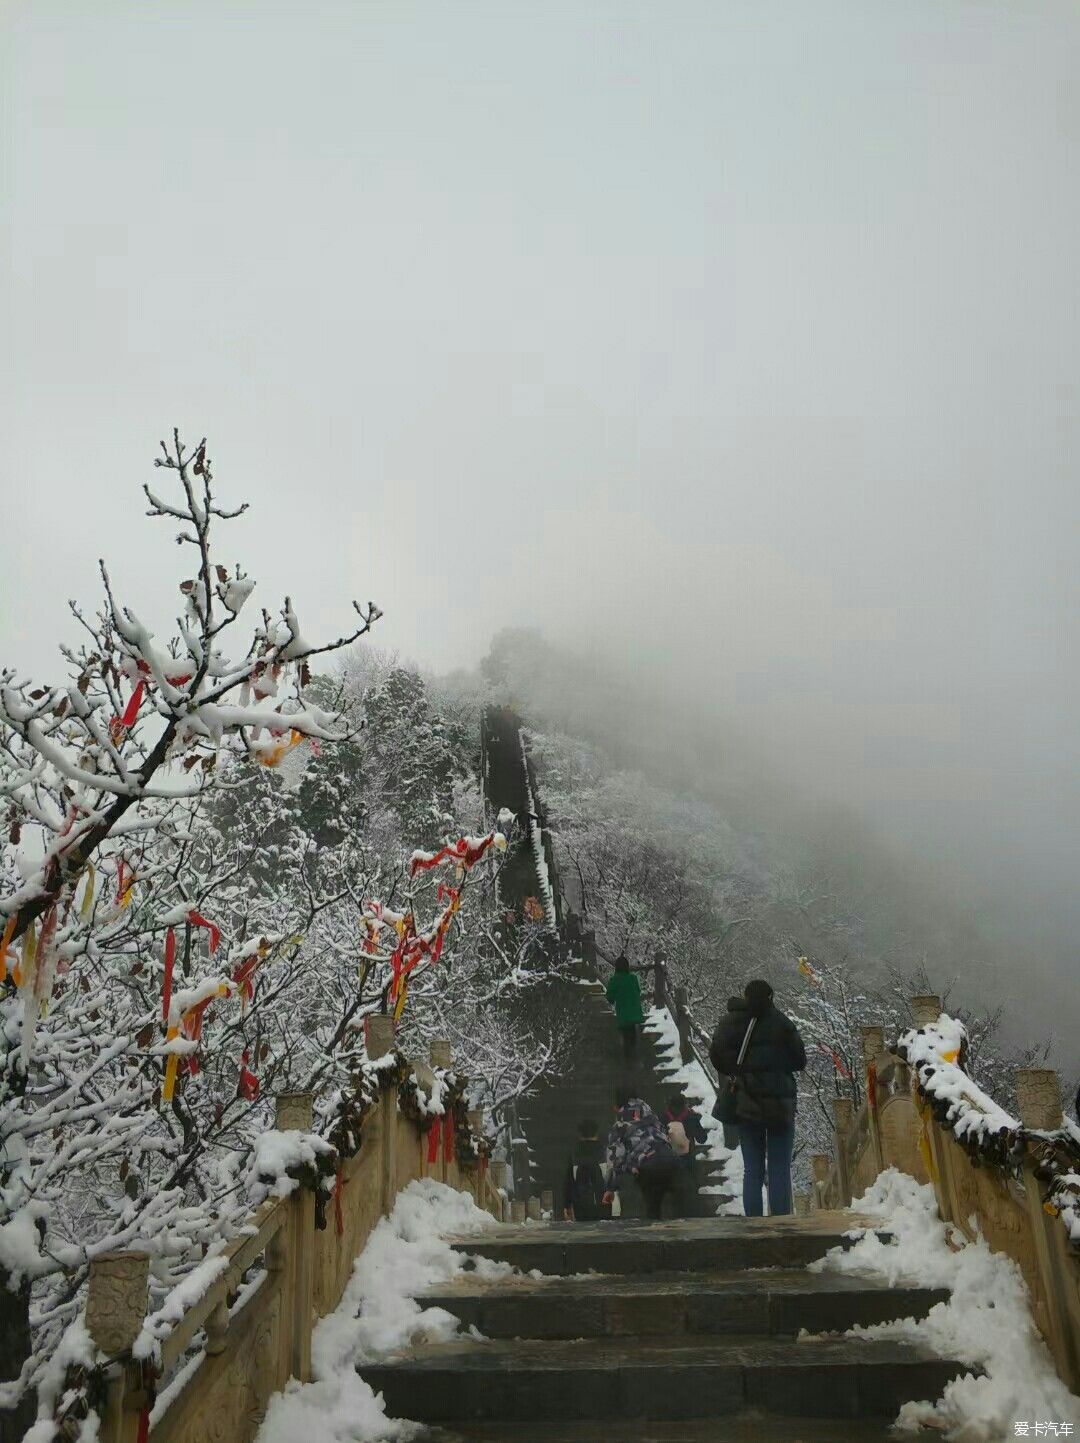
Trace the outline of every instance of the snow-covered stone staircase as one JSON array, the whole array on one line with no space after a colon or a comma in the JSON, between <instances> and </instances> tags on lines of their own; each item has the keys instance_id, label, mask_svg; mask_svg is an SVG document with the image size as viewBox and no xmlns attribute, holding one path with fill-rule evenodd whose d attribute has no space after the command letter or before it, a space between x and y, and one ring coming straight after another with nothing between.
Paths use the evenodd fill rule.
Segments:
<instances>
[{"instance_id":1,"label":"snow-covered stone staircase","mask_svg":"<svg viewBox=\"0 0 1080 1443\"><path fill-rule=\"evenodd\" d=\"M886 1443L889 1422L907 1400L937 1397L949 1381L967 1368L909 1344L835 1336L850 1327L924 1315L944 1294L921 1286L887 1286L871 1275L807 1271L807 1264L839 1244L860 1220L848 1213L821 1213L805 1218L718 1218L659 1223L533 1224L454 1244L461 1254L509 1263L518 1271L490 1281L468 1271L420 1302L445 1309L476 1331L443 1344L422 1345L360 1372L385 1397L388 1413L424 1422L429 1443L467 1443L487 1439L511 1443L656 1443L752 1439L759 1443Z\"/></svg>"},{"instance_id":2,"label":"snow-covered stone staircase","mask_svg":"<svg viewBox=\"0 0 1080 1443\"><path fill-rule=\"evenodd\" d=\"M564 1182L578 1122L589 1117L597 1123L603 1138L612 1122L617 1088L624 1087L651 1104L661 1117L668 1098L679 1087L653 1032L642 1030L633 1064L626 1063L612 1011L598 983L553 982L552 987L561 990L578 1019L578 1038L572 1065L520 1105L520 1118L528 1149L529 1176L524 1176L524 1166L515 1167L516 1184L537 1197L551 1190L557 1210L561 1208ZM678 1206L690 1216L711 1216L728 1194L702 1191L723 1185L723 1164L700 1156L694 1161L693 1186L680 1193ZM640 1214L639 1200L632 1187L625 1189L621 1199L626 1217ZM676 1201L670 1198L665 1208L672 1210Z\"/></svg>"}]
</instances>

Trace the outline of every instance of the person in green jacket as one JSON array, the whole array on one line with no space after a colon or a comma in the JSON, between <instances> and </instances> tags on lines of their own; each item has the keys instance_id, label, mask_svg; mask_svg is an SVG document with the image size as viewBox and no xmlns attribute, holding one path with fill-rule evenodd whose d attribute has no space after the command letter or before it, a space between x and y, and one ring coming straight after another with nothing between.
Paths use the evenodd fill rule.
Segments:
<instances>
[{"instance_id":1,"label":"person in green jacket","mask_svg":"<svg viewBox=\"0 0 1080 1443\"><path fill-rule=\"evenodd\" d=\"M607 985L606 996L614 1008L617 1026L623 1041L624 1057L629 1061L635 1058L639 1026L644 1022L639 978L631 972L628 958L622 953L616 960L614 973Z\"/></svg>"}]
</instances>

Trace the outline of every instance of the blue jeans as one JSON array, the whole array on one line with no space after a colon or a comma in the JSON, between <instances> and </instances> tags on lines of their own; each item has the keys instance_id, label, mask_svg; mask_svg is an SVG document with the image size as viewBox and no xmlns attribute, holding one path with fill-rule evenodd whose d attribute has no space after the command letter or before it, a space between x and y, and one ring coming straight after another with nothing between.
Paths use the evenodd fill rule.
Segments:
<instances>
[{"instance_id":1,"label":"blue jeans","mask_svg":"<svg viewBox=\"0 0 1080 1443\"><path fill-rule=\"evenodd\" d=\"M769 1210L770 1215L784 1215L792 1213L791 1163L793 1144L793 1125L782 1129L739 1123L739 1135L744 1167L743 1192L744 1212L746 1216L763 1216L762 1190L767 1178Z\"/></svg>"}]
</instances>

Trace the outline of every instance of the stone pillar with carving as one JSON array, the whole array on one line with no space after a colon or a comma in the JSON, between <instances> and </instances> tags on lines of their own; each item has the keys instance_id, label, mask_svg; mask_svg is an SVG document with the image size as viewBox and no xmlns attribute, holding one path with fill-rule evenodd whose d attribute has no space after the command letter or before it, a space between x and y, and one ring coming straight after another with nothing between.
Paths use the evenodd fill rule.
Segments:
<instances>
[{"instance_id":1,"label":"stone pillar with carving","mask_svg":"<svg viewBox=\"0 0 1080 1443\"><path fill-rule=\"evenodd\" d=\"M291 1347L291 1374L301 1382L311 1381L311 1338L314 1321L315 1196L311 1190L301 1187L290 1196L289 1253L292 1265L287 1267ZM278 1131L311 1132L313 1124L313 1098L311 1093L283 1093L276 1096L275 1126Z\"/></svg>"},{"instance_id":2,"label":"stone pillar with carving","mask_svg":"<svg viewBox=\"0 0 1080 1443\"><path fill-rule=\"evenodd\" d=\"M911 1009L917 1027L923 1027L937 1021L940 1017L942 1008L940 996L932 994L922 994L910 998Z\"/></svg>"},{"instance_id":3,"label":"stone pillar with carving","mask_svg":"<svg viewBox=\"0 0 1080 1443\"><path fill-rule=\"evenodd\" d=\"M141 1413L148 1401L142 1389L140 1369L130 1361L130 1351L141 1330L146 1313L149 1258L145 1253L113 1252L100 1255L91 1261L85 1318L87 1329L95 1345L102 1353L117 1361L108 1382L105 1412L102 1420L101 1443L137 1443Z\"/></svg>"},{"instance_id":4,"label":"stone pillar with carving","mask_svg":"<svg viewBox=\"0 0 1080 1443\"><path fill-rule=\"evenodd\" d=\"M1029 1225L1031 1231L1046 1322L1039 1318L1040 1308L1035 1310L1062 1380L1075 1393L1080 1392L1080 1270L1069 1246L1061 1220L1044 1209L1044 1188L1036 1174L1031 1142L1024 1145L1023 1180ZM1060 1081L1055 1071L1041 1068L1021 1068L1016 1073L1018 1108L1021 1122L1026 1132L1056 1132L1063 1124Z\"/></svg>"}]
</instances>

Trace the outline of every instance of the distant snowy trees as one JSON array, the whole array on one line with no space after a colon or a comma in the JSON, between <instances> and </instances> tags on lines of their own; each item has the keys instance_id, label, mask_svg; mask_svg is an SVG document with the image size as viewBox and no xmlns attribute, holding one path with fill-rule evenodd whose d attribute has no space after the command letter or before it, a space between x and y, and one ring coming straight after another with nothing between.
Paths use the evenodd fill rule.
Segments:
<instances>
[{"instance_id":1,"label":"distant snowy trees","mask_svg":"<svg viewBox=\"0 0 1080 1443\"><path fill-rule=\"evenodd\" d=\"M648 966L659 952L667 961L671 983L685 986L703 1040L713 1031L730 995L740 993L751 976L765 977L775 988L777 1004L795 1020L807 1043L808 1067L801 1077L796 1149L804 1170L812 1152L830 1150L833 1128L832 1099L842 1095L860 1103L863 1080L861 1027L882 1026L891 1038L910 1025L909 998L923 992L951 992L946 965L930 973L909 939L900 939L894 959L875 954L864 920L841 886L818 866L784 857L779 849L732 826L716 806L620 769L600 747L551 726L530 732L530 745L550 823L561 877L573 904L596 934L598 955L609 963L624 950L636 967ZM950 997L949 1008L962 1016L971 1036L969 1067L980 1084L1007 1105L1013 1069L1046 1054L1041 1046L1020 1055L999 1045L1000 1010L967 1011ZM498 675L512 664L505 647L493 662Z\"/></svg>"}]
</instances>

